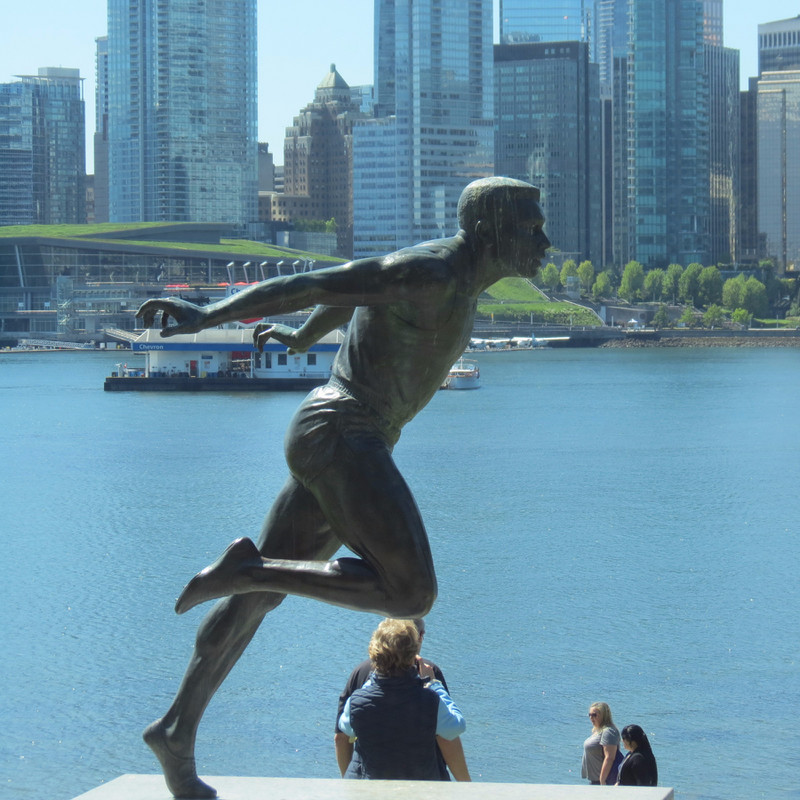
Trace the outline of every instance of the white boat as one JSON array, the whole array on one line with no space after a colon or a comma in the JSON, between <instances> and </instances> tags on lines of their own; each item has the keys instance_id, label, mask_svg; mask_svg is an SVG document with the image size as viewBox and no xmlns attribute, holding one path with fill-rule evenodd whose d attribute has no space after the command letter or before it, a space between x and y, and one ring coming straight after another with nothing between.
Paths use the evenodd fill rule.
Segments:
<instances>
[{"instance_id":1,"label":"white boat","mask_svg":"<svg viewBox=\"0 0 800 800\"><path fill-rule=\"evenodd\" d=\"M477 362L462 358L451 367L447 377L441 387L443 389L475 389L480 388L481 384L480 377L480 371Z\"/></svg>"}]
</instances>

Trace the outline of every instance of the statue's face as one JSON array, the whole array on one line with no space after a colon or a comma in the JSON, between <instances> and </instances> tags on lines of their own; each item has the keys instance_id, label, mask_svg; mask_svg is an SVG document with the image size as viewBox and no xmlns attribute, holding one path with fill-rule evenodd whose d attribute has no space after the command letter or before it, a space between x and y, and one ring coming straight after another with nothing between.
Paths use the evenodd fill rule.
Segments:
<instances>
[{"instance_id":1,"label":"statue's face","mask_svg":"<svg viewBox=\"0 0 800 800\"><path fill-rule=\"evenodd\" d=\"M533 277L539 268L547 250L551 244L543 230L545 219L538 202L531 198L519 198L508 211L502 228L504 232L498 243L498 254L511 271L525 277Z\"/></svg>"}]
</instances>

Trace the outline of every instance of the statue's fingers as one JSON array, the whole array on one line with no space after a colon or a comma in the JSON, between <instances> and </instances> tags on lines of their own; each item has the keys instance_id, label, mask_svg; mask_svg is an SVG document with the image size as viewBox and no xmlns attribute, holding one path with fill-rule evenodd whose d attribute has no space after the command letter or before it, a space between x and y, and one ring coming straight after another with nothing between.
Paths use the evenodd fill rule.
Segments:
<instances>
[{"instance_id":1,"label":"statue's fingers","mask_svg":"<svg viewBox=\"0 0 800 800\"><path fill-rule=\"evenodd\" d=\"M259 323L254 327L253 338L253 343L257 348L259 343L259 339L261 335L267 327L264 323Z\"/></svg>"}]
</instances>

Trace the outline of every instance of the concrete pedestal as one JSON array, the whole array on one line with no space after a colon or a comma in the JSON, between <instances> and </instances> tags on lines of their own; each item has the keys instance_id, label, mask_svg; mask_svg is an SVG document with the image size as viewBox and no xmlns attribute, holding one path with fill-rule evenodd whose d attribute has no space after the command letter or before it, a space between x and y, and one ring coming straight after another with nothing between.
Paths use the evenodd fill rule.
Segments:
<instances>
[{"instance_id":1,"label":"concrete pedestal","mask_svg":"<svg viewBox=\"0 0 800 800\"><path fill-rule=\"evenodd\" d=\"M404 781L368 781L329 779L226 777L200 776L217 789L219 800L487 800L613 800L673 800L673 792L671 788L610 787L497 783L471 783ZM172 800L161 775L145 775L127 774L79 796L76 800Z\"/></svg>"}]
</instances>

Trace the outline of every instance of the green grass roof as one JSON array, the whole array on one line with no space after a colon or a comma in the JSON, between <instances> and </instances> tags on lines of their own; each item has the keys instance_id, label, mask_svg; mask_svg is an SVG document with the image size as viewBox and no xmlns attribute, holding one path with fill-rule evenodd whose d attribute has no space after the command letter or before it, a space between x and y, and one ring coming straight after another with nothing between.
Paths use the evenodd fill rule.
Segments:
<instances>
[{"instance_id":1,"label":"green grass roof","mask_svg":"<svg viewBox=\"0 0 800 800\"><path fill-rule=\"evenodd\" d=\"M219 243L162 241L153 237L153 233L158 227L169 228L173 234L181 223L100 223L88 225L34 225L0 226L0 238L36 237L58 239L80 243L86 240L99 244L150 247L173 250L177 253L198 251L246 256L281 258L312 258L317 261L341 263L343 259L326 255L306 252L245 239L220 239ZM130 231L142 230L143 239L131 237ZM127 235L121 238L115 238L114 233L124 231Z\"/></svg>"}]
</instances>

